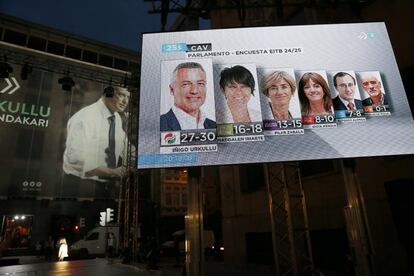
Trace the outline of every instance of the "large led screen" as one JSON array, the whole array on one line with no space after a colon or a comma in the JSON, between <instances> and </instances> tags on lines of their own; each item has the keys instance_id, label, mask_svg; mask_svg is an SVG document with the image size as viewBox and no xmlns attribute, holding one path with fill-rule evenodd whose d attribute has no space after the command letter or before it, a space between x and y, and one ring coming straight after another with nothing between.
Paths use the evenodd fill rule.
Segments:
<instances>
[{"instance_id":1,"label":"large led screen","mask_svg":"<svg viewBox=\"0 0 414 276\"><path fill-rule=\"evenodd\" d=\"M138 168L194 166L286 161L334 158L410 154L414 153L414 127L411 113L387 31L384 23L324 25L252 28L143 34L139 123Z\"/></svg>"}]
</instances>

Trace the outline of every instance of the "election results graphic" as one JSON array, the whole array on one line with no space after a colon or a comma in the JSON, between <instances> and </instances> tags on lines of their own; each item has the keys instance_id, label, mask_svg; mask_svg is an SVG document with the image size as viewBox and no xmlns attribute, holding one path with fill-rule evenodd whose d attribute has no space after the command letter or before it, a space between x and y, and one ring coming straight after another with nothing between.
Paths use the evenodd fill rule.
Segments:
<instances>
[{"instance_id":1,"label":"election results graphic","mask_svg":"<svg viewBox=\"0 0 414 276\"><path fill-rule=\"evenodd\" d=\"M414 125L407 99L385 24L381 22L369 23L243 28L144 34L142 50L138 152L137 168L157 168L255 163L410 154L414 153ZM368 39L359 39L360 33L375 34Z\"/></svg>"}]
</instances>

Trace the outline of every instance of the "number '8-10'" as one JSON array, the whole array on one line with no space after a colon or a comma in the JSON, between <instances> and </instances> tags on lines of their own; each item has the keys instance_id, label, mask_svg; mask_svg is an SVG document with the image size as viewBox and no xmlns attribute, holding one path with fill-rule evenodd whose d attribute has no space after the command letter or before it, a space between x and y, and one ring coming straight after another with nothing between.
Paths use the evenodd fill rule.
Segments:
<instances>
[{"instance_id":1,"label":"number '8-10'","mask_svg":"<svg viewBox=\"0 0 414 276\"><path fill-rule=\"evenodd\" d=\"M330 115L326 115L324 116L315 116L315 123L327 122L328 123L333 123L335 120L334 116Z\"/></svg>"}]
</instances>

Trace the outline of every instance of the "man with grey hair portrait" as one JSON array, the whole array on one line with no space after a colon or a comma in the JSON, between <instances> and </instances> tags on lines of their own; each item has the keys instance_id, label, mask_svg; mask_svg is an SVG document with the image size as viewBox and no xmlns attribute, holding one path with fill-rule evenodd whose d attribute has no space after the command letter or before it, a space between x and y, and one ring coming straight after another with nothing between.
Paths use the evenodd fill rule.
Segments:
<instances>
[{"instance_id":1,"label":"man with grey hair portrait","mask_svg":"<svg viewBox=\"0 0 414 276\"><path fill-rule=\"evenodd\" d=\"M216 122L206 117L200 108L204 104L206 97L206 74L201 64L194 62L185 62L177 65L172 74L169 86L169 93L174 99L174 103L169 111L160 117L160 131L173 131L193 129L207 129L216 128Z\"/></svg>"},{"instance_id":2,"label":"man with grey hair portrait","mask_svg":"<svg viewBox=\"0 0 414 276\"><path fill-rule=\"evenodd\" d=\"M388 102L384 92L382 89L383 89L380 77L375 74L375 72L362 72L361 75L361 82L363 89L370 97L371 102L373 106L382 105L388 105Z\"/></svg>"}]
</instances>

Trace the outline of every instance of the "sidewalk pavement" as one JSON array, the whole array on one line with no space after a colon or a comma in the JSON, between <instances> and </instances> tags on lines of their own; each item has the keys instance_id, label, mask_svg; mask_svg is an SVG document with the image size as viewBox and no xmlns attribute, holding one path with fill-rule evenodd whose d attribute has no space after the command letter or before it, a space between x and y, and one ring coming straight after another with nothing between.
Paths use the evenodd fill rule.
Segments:
<instances>
[{"instance_id":1,"label":"sidewalk pavement","mask_svg":"<svg viewBox=\"0 0 414 276\"><path fill-rule=\"evenodd\" d=\"M69 274L64 275L76 275L80 276L87 275L118 275L161 276L181 276L182 268L175 265L175 258L162 257L158 265L158 269L154 270L148 269L146 263L137 263L123 264L121 259L116 258L110 259L100 258L85 260L71 260L63 262L49 262L35 256L20 256L16 257L6 257L9 258L19 258L19 265L0 267L0 276L11 274L4 274L18 271L38 271L44 273L35 275L54 275L59 269L59 273L63 273L62 269ZM223 275L228 276L254 276L258 275L263 276L269 276L274 275L274 266L249 264L237 266L233 265L226 265L220 261L206 260L205 265L205 275L210 275L219 276Z\"/></svg>"},{"instance_id":2,"label":"sidewalk pavement","mask_svg":"<svg viewBox=\"0 0 414 276\"><path fill-rule=\"evenodd\" d=\"M129 264L124 264L118 259L111 260L114 262L114 261L120 264L120 265L136 267L137 268L141 271L145 271L149 274L147 275L160 276L181 276L182 268L184 267L177 267L175 264L175 259L173 258L169 258L163 257L157 265L157 269L148 269L146 263L134 262L133 262Z\"/></svg>"}]
</instances>

